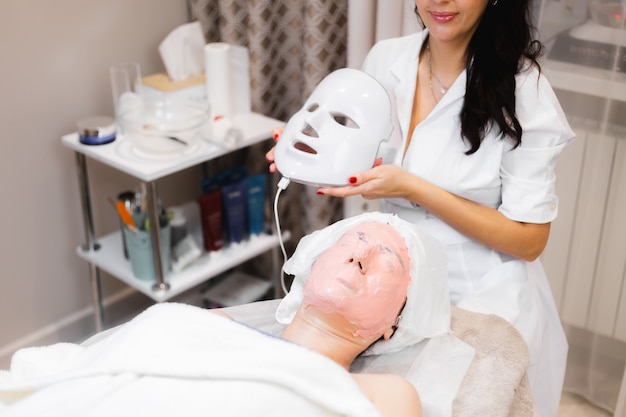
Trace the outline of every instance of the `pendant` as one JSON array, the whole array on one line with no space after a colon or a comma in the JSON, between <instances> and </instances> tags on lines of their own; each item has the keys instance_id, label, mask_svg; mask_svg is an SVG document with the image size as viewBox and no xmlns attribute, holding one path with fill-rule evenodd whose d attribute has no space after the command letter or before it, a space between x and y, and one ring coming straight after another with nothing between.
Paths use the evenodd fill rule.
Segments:
<instances>
[{"instance_id":1,"label":"pendant","mask_svg":"<svg viewBox=\"0 0 626 417\"><path fill-rule=\"evenodd\" d=\"M441 88L440 86L439 92L442 94L440 95L444 95L447 91L447 89L442 86Z\"/></svg>"}]
</instances>

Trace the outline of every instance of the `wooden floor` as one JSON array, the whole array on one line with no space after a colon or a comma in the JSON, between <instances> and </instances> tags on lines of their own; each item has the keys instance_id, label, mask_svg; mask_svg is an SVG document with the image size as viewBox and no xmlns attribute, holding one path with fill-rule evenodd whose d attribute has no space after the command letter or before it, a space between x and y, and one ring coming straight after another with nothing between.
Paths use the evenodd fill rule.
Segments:
<instances>
[{"instance_id":1,"label":"wooden floor","mask_svg":"<svg viewBox=\"0 0 626 417\"><path fill-rule=\"evenodd\" d=\"M611 417L613 414L605 410L591 404L581 397L570 393L564 392L562 396L560 406L559 405L558 417Z\"/></svg>"}]
</instances>

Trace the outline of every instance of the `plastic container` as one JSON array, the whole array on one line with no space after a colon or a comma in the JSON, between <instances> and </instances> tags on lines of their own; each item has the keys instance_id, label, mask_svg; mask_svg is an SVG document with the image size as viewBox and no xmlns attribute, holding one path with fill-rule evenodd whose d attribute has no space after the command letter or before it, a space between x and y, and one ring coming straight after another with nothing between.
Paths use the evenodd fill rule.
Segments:
<instances>
[{"instance_id":1,"label":"plastic container","mask_svg":"<svg viewBox=\"0 0 626 417\"><path fill-rule=\"evenodd\" d=\"M149 232L144 230L136 230L134 233L124 226L123 231L130 262L135 277L141 280L152 281L156 282L156 278L154 266L151 237ZM166 225L160 229L160 236L162 269L165 275L170 269L170 226Z\"/></svg>"},{"instance_id":2,"label":"plastic container","mask_svg":"<svg viewBox=\"0 0 626 417\"><path fill-rule=\"evenodd\" d=\"M95 116L83 119L82 119L77 122L77 126L80 142L86 145L101 145L109 143L115 140L116 134L115 122L113 118L106 116Z\"/></svg>"}]
</instances>

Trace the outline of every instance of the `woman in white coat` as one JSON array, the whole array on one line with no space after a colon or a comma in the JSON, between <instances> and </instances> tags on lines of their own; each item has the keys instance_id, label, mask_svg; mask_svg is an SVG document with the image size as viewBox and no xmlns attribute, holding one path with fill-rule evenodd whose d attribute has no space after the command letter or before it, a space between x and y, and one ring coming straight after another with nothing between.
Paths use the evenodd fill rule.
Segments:
<instances>
[{"instance_id":1,"label":"woman in white coat","mask_svg":"<svg viewBox=\"0 0 626 417\"><path fill-rule=\"evenodd\" d=\"M366 198L382 198L382 209L415 223L445 244L448 257L449 283L452 303L464 308L497 314L509 320L520 332L528 344L531 358L529 379L540 417L556 417L562 388L567 352L567 344L548 283L538 258L547 243L551 223L557 215L558 198L555 194L555 165L558 154L574 137L554 92L541 72L537 61L543 48L533 36L530 20L530 0L415 0L415 11L425 30L409 36L382 41L372 48L362 68L385 87L392 100L394 133L382 152L382 162L370 170L352 175L347 187L322 187L317 193L341 197L360 194ZM267 160L274 160L271 151Z\"/></svg>"}]
</instances>

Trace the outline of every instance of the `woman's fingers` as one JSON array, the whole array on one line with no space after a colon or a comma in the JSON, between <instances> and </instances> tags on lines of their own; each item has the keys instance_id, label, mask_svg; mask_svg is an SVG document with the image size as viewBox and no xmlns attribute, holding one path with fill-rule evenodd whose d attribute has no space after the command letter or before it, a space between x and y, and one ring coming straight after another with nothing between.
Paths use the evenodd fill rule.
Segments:
<instances>
[{"instance_id":1,"label":"woman's fingers","mask_svg":"<svg viewBox=\"0 0 626 417\"><path fill-rule=\"evenodd\" d=\"M328 195L338 197L344 197L361 194L363 192L363 188L362 184L366 182L365 180L367 171L366 172L353 175L348 178L349 185L341 187L322 187L317 190L317 193L321 195Z\"/></svg>"},{"instance_id":2,"label":"woman's fingers","mask_svg":"<svg viewBox=\"0 0 626 417\"><path fill-rule=\"evenodd\" d=\"M269 173L273 173L277 171L276 166L274 162L274 157L275 147L273 147L265 154L266 161L270 163L269 168Z\"/></svg>"},{"instance_id":3,"label":"woman's fingers","mask_svg":"<svg viewBox=\"0 0 626 417\"><path fill-rule=\"evenodd\" d=\"M278 128L274 128L272 131L272 134L275 142L277 142L282 134L284 130L283 126Z\"/></svg>"},{"instance_id":4,"label":"woman's fingers","mask_svg":"<svg viewBox=\"0 0 626 417\"><path fill-rule=\"evenodd\" d=\"M322 187L317 190L317 194L322 195L326 195L338 197L344 197L362 194L357 188L350 186L345 186L343 187Z\"/></svg>"},{"instance_id":5,"label":"woman's fingers","mask_svg":"<svg viewBox=\"0 0 626 417\"><path fill-rule=\"evenodd\" d=\"M270 163L269 168L269 173L273 173L277 171L276 166L274 162L274 158L275 146L274 146L265 154L266 161ZM277 142L282 134L284 130L284 128L280 127L278 128L274 128L272 131L272 135L275 142Z\"/></svg>"},{"instance_id":6,"label":"woman's fingers","mask_svg":"<svg viewBox=\"0 0 626 417\"><path fill-rule=\"evenodd\" d=\"M318 194L322 194L340 197L345 197L359 194L368 199L402 196L403 186L400 186L402 181L401 177L404 172L401 168L393 165L379 165L371 169L353 175L348 178L349 185L341 187L323 187L318 189Z\"/></svg>"}]
</instances>

